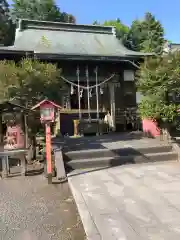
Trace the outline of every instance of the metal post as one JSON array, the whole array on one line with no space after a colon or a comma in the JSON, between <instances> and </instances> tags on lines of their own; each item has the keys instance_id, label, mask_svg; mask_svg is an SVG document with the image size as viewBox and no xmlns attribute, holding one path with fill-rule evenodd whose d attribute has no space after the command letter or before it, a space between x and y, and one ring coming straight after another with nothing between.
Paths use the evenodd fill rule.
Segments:
<instances>
[{"instance_id":1,"label":"metal post","mask_svg":"<svg viewBox=\"0 0 180 240\"><path fill-rule=\"evenodd\" d=\"M98 77L97 70L98 72L98 68L97 66L95 70L96 78L96 97L97 111L97 118L99 121L99 98L98 85Z\"/></svg>"},{"instance_id":2,"label":"metal post","mask_svg":"<svg viewBox=\"0 0 180 240\"><path fill-rule=\"evenodd\" d=\"M77 73L78 87L78 96L79 110L79 118L80 120L82 116L81 115L81 101L80 90L80 86L79 73L80 75L79 65L77 68Z\"/></svg>"},{"instance_id":3,"label":"metal post","mask_svg":"<svg viewBox=\"0 0 180 240\"><path fill-rule=\"evenodd\" d=\"M90 102L89 89L89 77L88 66L86 66L86 73L87 87L87 94L88 108L88 114L89 120L91 118L90 111Z\"/></svg>"}]
</instances>

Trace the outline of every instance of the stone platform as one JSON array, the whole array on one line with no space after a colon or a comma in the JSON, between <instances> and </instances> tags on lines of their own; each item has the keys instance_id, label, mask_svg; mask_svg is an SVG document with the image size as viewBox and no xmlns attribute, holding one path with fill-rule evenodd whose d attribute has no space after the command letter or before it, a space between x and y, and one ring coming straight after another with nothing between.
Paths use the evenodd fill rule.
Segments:
<instances>
[{"instance_id":1,"label":"stone platform","mask_svg":"<svg viewBox=\"0 0 180 240\"><path fill-rule=\"evenodd\" d=\"M176 240L180 240L180 164L177 162L162 162L160 163L152 163L120 166L102 170L92 170L84 174L78 174L69 178L69 182L85 229L88 240L110 240L115 240L119 239L128 240L167 240L171 239Z\"/></svg>"},{"instance_id":2,"label":"stone platform","mask_svg":"<svg viewBox=\"0 0 180 240\"><path fill-rule=\"evenodd\" d=\"M165 145L164 141L159 141L159 139L148 138L144 138L142 132L131 132L129 133L111 133L100 136L96 136L76 137L77 138L66 137L63 139L59 140L63 146L65 152L72 151L79 151L92 150L109 149L126 148L130 147L137 148L143 148L153 146Z\"/></svg>"},{"instance_id":3,"label":"stone platform","mask_svg":"<svg viewBox=\"0 0 180 240\"><path fill-rule=\"evenodd\" d=\"M131 133L111 134L100 136L89 137L75 138L65 138L63 145L63 155L65 164L67 168L71 171L73 170L99 167L99 168L116 166L129 163L132 164L136 163L149 162L162 161L177 160L178 156L177 152L173 150L172 146L169 143L161 141L158 139L144 138L141 132L133 132Z\"/></svg>"}]
</instances>

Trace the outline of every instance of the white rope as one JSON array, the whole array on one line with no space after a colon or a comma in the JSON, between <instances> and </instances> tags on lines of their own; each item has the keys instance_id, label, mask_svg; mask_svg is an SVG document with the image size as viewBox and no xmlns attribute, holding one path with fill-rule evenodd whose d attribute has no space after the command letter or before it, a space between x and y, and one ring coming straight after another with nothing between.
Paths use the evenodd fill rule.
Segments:
<instances>
[{"instance_id":1,"label":"white rope","mask_svg":"<svg viewBox=\"0 0 180 240\"><path fill-rule=\"evenodd\" d=\"M93 85L88 87L81 85L79 85L80 88L85 89L90 89L100 86L104 84L113 78L116 74L112 74L109 78L106 79L102 82L98 84ZM76 87L78 87L78 84L76 84L73 82L69 80L62 76L60 76L64 81Z\"/></svg>"},{"instance_id":2,"label":"white rope","mask_svg":"<svg viewBox=\"0 0 180 240\"><path fill-rule=\"evenodd\" d=\"M64 81L76 87L79 87L83 89L87 89L88 88L82 85L76 84L73 82L69 80L62 76L60 76ZM116 74L112 74L109 78L106 79L102 82L98 84L87 87L90 89L93 88L100 86L104 84L113 78ZM140 69L140 67L132 61L130 60L123 60L124 62L128 62L130 63L135 67L139 69Z\"/></svg>"}]
</instances>

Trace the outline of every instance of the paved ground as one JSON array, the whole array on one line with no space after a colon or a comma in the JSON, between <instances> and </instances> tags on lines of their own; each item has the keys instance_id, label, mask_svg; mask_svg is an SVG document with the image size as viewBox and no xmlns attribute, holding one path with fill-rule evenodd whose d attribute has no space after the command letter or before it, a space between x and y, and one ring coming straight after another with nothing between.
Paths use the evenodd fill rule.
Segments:
<instances>
[{"instance_id":1,"label":"paved ground","mask_svg":"<svg viewBox=\"0 0 180 240\"><path fill-rule=\"evenodd\" d=\"M155 240L180 240L180 163L176 162L165 162L161 163L122 166L118 167L101 170L75 176L69 178L70 185L81 216L88 239L97 240L101 239L106 240L148 240L146 239Z\"/></svg>"},{"instance_id":2,"label":"paved ground","mask_svg":"<svg viewBox=\"0 0 180 240\"><path fill-rule=\"evenodd\" d=\"M27 177L16 177L0 180L0 239L3 240L72 240L85 240L84 233L81 221L79 216L72 196L67 183L62 185L56 184L52 185L48 185L46 179L41 175L37 176Z\"/></svg>"},{"instance_id":3,"label":"paved ground","mask_svg":"<svg viewBox=\"0 0 180 240\"><path fill-rule=\"evenodd\" d=\"M71 138L66 138L62 140L64 141L62 144L64 148L64 151L75 151L88 150L88 151L97 149L113 149L126 148L130 147L135 149L138 148L146 148L149 146L154 147L158 145L166 145L168 144L162 141L159 141L159 139L144 138L141 132L133 132L131 133L123 133L119 134L117 133L113 133L106 135L89 137ZM61 138L60 140L59 138L59 142L62 142Z\"/></svg>"}]
</instances>

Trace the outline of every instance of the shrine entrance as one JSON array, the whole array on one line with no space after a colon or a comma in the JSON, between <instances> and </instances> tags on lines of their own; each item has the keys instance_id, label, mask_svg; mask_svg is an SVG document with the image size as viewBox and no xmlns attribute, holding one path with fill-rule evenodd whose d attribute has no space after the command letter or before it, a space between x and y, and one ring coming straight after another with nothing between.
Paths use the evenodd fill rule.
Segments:
<instances>
[{"instance_id":1,"label":"shrine entrance","mask_svg":"<svg viewBox=\"0 0 180 240\"><path fill-rule=\"evenodd\" d=\"M115 107L114 90L112 82L116 75L115 73L109 73L107 78L103 78L98 76L98 65L90 73L88 64L85 69L77 66L76 71L76 79L68 79L63 76L60 77L68 84L70 91L70 104L65 103L61 105L67 106L70 105L70 108L68 109L61 110L61 122L64 121L64 124L61 124L61 128L69 123L69 129L71 128L73 122L78 120L77 129L73 128L73 133L68 131L67 134L70 135L74 135L77 131L79 135L83 135L87 133L93 133L98 135L107 132L106 128L110 129L108 123L104 123L104 118L106 113L109 108L110 110L110 114L112 119L111 130L115 132ZM61 129L61 132L65 135L64 129ZM82 77L83 73L84 71L84 76ZM81 77L79 76L81 72Z\"/></svg>"}]
</instances>

